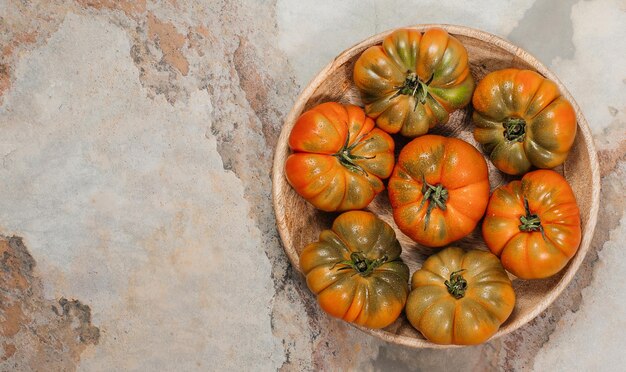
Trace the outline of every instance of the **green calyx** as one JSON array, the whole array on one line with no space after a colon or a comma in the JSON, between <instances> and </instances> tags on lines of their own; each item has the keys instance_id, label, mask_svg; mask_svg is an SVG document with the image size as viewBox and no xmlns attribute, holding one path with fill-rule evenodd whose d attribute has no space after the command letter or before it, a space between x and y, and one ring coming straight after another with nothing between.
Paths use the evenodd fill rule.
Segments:
<instances>
[{"instance_id":1,"label":"green calyx","mask_svg":"<svg viewBox=\"0 0 626 372\"><path fill-rule=\"evenodd\" d=\"M425 104L428 96L428 85L432 82L434 75L430 77L429 81L424 82L420 80L416 73L414 72L407 71L407 76L403 85L398 87L396 87L397 91L393 98L399 95L408 95L414 97L416 100L414 110L416 109L418 104Z\"/></svg>"},{"instance_id":2,"label":"green calyx","mask_svg":"<svg viewBox=\"0 0 626 372\"><path fill-rule=\"evenodd\" d=\"M444 283L448 291L451 295L457 299L464 297L467 286L467 282L460 273L466 269L462 269L451 273L450 279L445 281Z\"/></svg>"},{"instance_id":3,"label":"green calyx","mask_svg":"<svg viewBox=\"0 0 626 372\"><path fill-rule=\"evenodd\" d=\"M531 213L529 207L527 199L524 198L524 203L526 214L520 217L521 224L518 226L520 231L525 232L531 232L540 231L545 240L544 230L542 224L541 226L541 221L538 215Z\"/></svg>"},{"instance_id":4,"label":"green calyx","mask_svg":"<svg viewBox=\"0 0 626 372\"><path fill-rule=\"evenodd\" d=\"M336 264L345 265L337 270L347 270L352 269L355 271L354 275L359 274L364 277L368 276L378 267L385 263L389 258L385 255L378 259L371 260L363 256L361 252L352 252L350 256L350 260L345 260Z\"/></svg>"},{"instance_id":5,"label":"green calyx","mask_svg":"<svg viewBox=\"0 0 626 372\"><path fill-rule=\"evenodd\" d=\"M367 176L369 174L361 166L356 163L356 160L365 159L372 159L376 156L362 156L351 154L351 152L355 147L361 143L362 136L357 139L352 145L349 145L349 139L350 137L348 133L344 145L337 153L333 154L339 161L343 166L347 168L351 171ZM371 137L365 141L371 140L373 138Z\"/></svg>"},{"instance_id":6,"label":"green calyx","mask_svg":"<svg viewBox=\"0 0 626 372\"><path fill-rule=\"evenodd\" d=\"M425 218L424 231L427 228L432 210L436 207L444 211L446 210L446 203L448 199L448 191L440 184L436 185L432 185L426 182L424 175L422 175L423 184L422 189L423 198L421 202L418 211L429 201L426 214Z\"/></svg>"},{"instance_id":7,"label":"green calyx","mask_svg":"<svg viewBox=\"0 0 626 372\"><path fill-rule=\"evenodd\" d=\"M524 119L515 117L510 117L505 119L503 123L504 129L503 135L508 141L512 141L523 142L525 138L526 130L526 123Z\"/></svg>"}]
</instances>

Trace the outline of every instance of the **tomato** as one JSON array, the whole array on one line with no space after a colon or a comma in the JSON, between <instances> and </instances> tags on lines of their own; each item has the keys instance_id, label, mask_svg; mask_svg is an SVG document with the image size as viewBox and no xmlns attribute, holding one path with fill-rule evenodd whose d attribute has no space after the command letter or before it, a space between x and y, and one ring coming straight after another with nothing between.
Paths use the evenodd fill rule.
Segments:
<instances>
[{"instance_id":1,"label":"tomato","mask_svg":"<svg viewBox=\"0 0 626 372\"><path fill-rule=\"evenodd\" d=\"M318 242L309 245L301 252L300 265L305 275L308 287L315 294L322 309L330 315L365 327L380 328L387 326L395 321L404 307L408 292L409 268L400 258L401 248L394 231L389 225L371 213L363 211L350 211L342 214L335 219L331 230L322 231Z\"/></svg>"},{"instance_id":2,"label":"tomato","mask_svg":"<svg viewBox=\"0 0 626 372\"><path fill-rule=\"evenodd\" d=\"M402 149L388 185L391 205L395 222L404 233L420 244L431 247L440 247L465 236L473 230L483 215L489 198L489 185L487 165L482 155L471 145L459 139L432 135L426 135L414 139Z\"/></svg>"},{"instance_id":3,"label":"tomato","mask_svg":"<svg viewBox=\"0 0 626 372\"><path fill-rule=\"evenodd\" d=\"M372 46L363 52L356 62L353 74L354 81L362 96L367 114L376 120L377 126L389 133L400 133L405 136L414 137L427 133L428 129L440 123L447 123L450 112L466 106L470 102L474 86L474 81L470 73L467 51L459 41L441 28L433 28L423 33L410 29L396 30L384 39L382 45Z\"/></svg>"},{"instance_id":4,"label":"tomato","mask_svg":"<svg viewBox=\"0 0 626 372\"><path fill-rule=\"evenodd\" d=\"M564 162L574 142L577 129L576 116L573 107L560 93L555 83L532 71L526 70L506 69L493 72L480 81L473 95L473 119L475 126L474 138L483 145L495 166L506 174L519 175L525 173L533 166L540 168L553 168Z\"/></svg>"},{"instance_id":5,"label":"tomato","mask_svg":"<svg viewBox=\"0 0 626 372\"><path fill-rule=\"evenodd\" d=\"M572 189L562 176L552 170L538 170L525 174L523 178L496 189L490 199L482 228L483 237L490 250L500 258L505 268L514 275L524 279L536 279L549 277L562 270L576 252L581 240L581 232L579 211Z\"/></svg>"},{"instance_id":6,"label":"tomato","mask_svg":"<svg viewBox=\"0 0 626 372\"><path fill-rule=\"evenodd\" d=\"M319 209L326 211L341 211L365 208L376 195L385 188L381 180L390 176L394 163L394 141L388 134L375 127L374 122L366 116L363 110L356 106L331 102L321 104L302 114L294 125L289 137L289 146L295 152L286 160L285 169L287 179L296 192Z\"/></svg>"},{"instance_id":7,"label":"tomato","mask_svg":"<svg viewBox=\"0 0 626 372\"><path fill-rule=\"evenodd\" d=\"M510 316L515 304L515 294L511 282L497 257L489 252L477 250L465 251L456 247L450 247L430 256L413 276L411 283L411 291L408 298L405 311L409 322L430 341L439 344L475 345L484 342L497 332L500 326Z\"/></svg>"}]
</instances>

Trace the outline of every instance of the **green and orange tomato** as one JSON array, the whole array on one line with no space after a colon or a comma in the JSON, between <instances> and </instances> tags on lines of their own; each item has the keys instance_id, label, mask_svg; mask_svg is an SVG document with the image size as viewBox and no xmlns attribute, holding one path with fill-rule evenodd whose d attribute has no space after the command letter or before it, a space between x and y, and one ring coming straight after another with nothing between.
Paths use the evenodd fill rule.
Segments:
<instances>
[{"instance_id":1,"label":"green and orange tomato","mask_svg":"<svg viewBox=\"0 0 626 372\"><path fill-rule=\"evenodd\" d=\"M516 180L495 190L490 199L482 226L483 237L490 250L499 257L507 270L518 277L525 279L538 279L552 276L564 268L577 251L581 240L580 214L572 189L562 176L552 170L538 170L526 174L521 180Z\"/></svg>"},{"instance_id":2,"label":"green and orange tomato","mask_svg":"<svg viewBox=\"0 0 626 372\"><path fill-rule=\"evenodd\" d=\"M365 208L377 194L384 190L382 179L388 178L394 166L394 141L388 134L377 128L371 118L367 117L362 109L353 105L344 105L333 102L327 102L314 107L300 116L291 131L288 144L293 152L288 158L285 165L286 178L295 191L317 208L326 211L342 211Z\"/></svg>"},{"instance_id":3,"label":"green and orange tomato","mask_svg":"<svg viewBox=\"0 0 626 372\"><path fill-rule=\"evenodd\" d=\"M450 247L430 256L413 276L411 282L411 291L407 300L406 313L409 322L430 341L439 344L475 345L486 341L497 332L500 326L510 316L515 304L515 294L511 282L497 257L489 252L477 250L466 251L456 247Z\"/></svg>"},{"instance_id":4,"label":"green and orange tomato","mask_svg":"<svg viewBox=\"0 0 626 372\"><path fill-rule=\"evenodd\" d=\"M393 210L394 219L401 231L420 244L431 247L441 247L466 236L474 229L484 213L489 197L489 184L487 164L478 150L466 142L459 139L434 135L427 135L414 139L402 149L388 185L390 202Z\"/></svg>"},{"instance_id":5,"label":"green and orange tomato","mask_svg":"<svg viewBox=\"0 0 626 372\"><path fill-rule=\"evenodd\" d=\"M478 83L472 101L474 109L473 118L475 125L474 138L483 145L494 165L502 172L513 175L520 175L529 171L532 166L539 168L554 168L564 162L574 142L577 130L577 122L575 112L572 106L560 93L555 83L530 70L505 69L490 73Z\"/></svg>"},{"instance_id":6,"label":"green and orange tomato","mask_svg":"<svg viewBox=\"0 0 626 372\"><path fill-rule=\"evenodd\" d=\"M380 328L388 326L396 320L404 308L408 292L409 268L400 257L402 249L393 229L386 223L371 213L363 211L348 211L335 218L331 229L322 231L318 241L305 247L300 256L300 266L306 277L308 287L315 294L322 309L333 317L370 328Z\"/></svg>"},{"instance_id":7,"label":"green and orange tomato","mask_svg":"<svg viewBox=\"0 0 626 372\"><path fill-rule=\"evenodd\" d=\"M373 46L364 51L355 64L353 75L354 83L360 91L368 115L375 119L378 127L389 133L400 133L405 136L414 137L425 134L429 129L438 124L447 122L450 113L465 106L470 102L475 84L469 69L467 50L459 41L441 28L433 28L423 32L411 29L400 29L393 32L383 40L382 45Z\"/></svg>"}]
</instances>

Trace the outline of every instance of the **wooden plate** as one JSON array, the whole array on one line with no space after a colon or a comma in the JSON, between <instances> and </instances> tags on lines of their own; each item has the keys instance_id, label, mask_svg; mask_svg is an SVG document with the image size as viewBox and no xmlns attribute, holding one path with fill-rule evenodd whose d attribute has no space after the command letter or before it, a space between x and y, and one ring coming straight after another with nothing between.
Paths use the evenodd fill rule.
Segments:
<instances>
[{"instance_id":1,"label":"wooden plate","mask_svg":"<svg viewBox=\"0 0 626 372\"><path fill-rule=\"evenodd\" d=\"M527 52L505 40L485 32L461 26L428 24L410 27L422 31L435 27L442 27L461 41L468 51L471 72L477 83L489 72L505 68L531 69L556 82L564 96L572 103L577 115L578 131L574 145L565 164L554 170L564 175L575 193L581 214L582 228L582 240L578 251L567 267L558 274L548 279L527 281L512 277L517 300L513 313L494 338L510 333L530 321L550 305L573 278L588 251L595 227L599 203L600 183L599 167L590 129L576 102L554 74ZM286 252L293 266L300 271L299 253L309 243L317 240L321 230L330 228L332 222L338 214L319 211L309 204L294 191L288 183L284 174L285 161L290 152L288 145L288 136L295 122L301 113L322 102L333 101L362 105L359 93L352 81L353 66L362 52L369 47L380 43L393 29L374 36L344 51L320 72L301 93L287 117L276 148L273 167L273 199L278 229ZM394 227L403 249L402 257L413 273L434 250L418 245L402 233L394 223L386 191L383 191L367 208ZM362 330L390 342L417 348L448 348L454 345L436 345L424 339L422 335L411 326L404 315L386 329L376 330L356 326ZM452 114L447 124L436 126L430 133L461 138L480 149L472 135L471 111L469 107ZM486 249L478 228L469 236L453 244L461 247ZM488 160L492 190L512 179L496 170ZM398 152L409 140L394 135Z\"/></svg>"}]
</instances>

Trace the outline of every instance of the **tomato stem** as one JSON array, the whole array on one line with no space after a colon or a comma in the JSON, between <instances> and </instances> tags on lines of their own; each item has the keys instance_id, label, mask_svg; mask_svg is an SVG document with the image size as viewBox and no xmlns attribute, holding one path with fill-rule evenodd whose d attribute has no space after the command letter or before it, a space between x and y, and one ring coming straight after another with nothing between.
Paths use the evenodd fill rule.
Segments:
<instances>
[{"instance_id":1,"label":"tomato stem","mask_svg":"<svg viewBox=\"0 0 626 372\"><path fill-rule=\"evenodd\" d=\"M352 252L350 255L350 259L339 262L334 265L340 264L345 266L337 270L347 270L351 268L355 271L355 274L359 274L364 277L370 275L376 268L385 263L389 258L385 255L378 259L371 260L363 256L361 252Z\"/></svg>"},{"instance_id":2,"label":"tomato stem","mask_svg":"<svg viewBox=\"0 0 626 372\"><path fill-rule=\"evenodd\" d=\"M425 181L425 177L422 173L422 182L423 180L422 191L423 197L419 207L418 211L429 201L425 218L424 231L426 229L429 223L432 210L436 207L446 212L446 204L445 204L448 199L448 191L440 184L432 185Z\"/></svg>"},{"instance_id":3,"label":"tomato stem","mask_svg":"<svg viewBox=\"0 0 626 372\"><path fill-rule=\"evenodd\" d=\"M528 204L528 200L524 197L524 203L526 214L520 217L520 221L519 230L523 232L529 232L540 231L545 240L545 236L543 226L541 225L541 221L538 215L530 212L530 209Z\"/></svg>"},{"instance_id":4,"label":"tomato stem","mask_svg":"<svg viewBox=\"0 0 626 372\"><path fill-rule=\"evenodd\" d=\"M407 76L403 85L395 88L398 89L396 93L392 98L394 98L400 94L412 96L416 99L414 110L417 108L418 104L425 104L429 95L428 90L428 86L433 81L434 75L431 76L429 80L425 82L421 80L415 72L407 71Z\"/></svg>"},{"instance_id":5,"label":"tomato stem","mask_svg":"<svg viewBox=\"0 0 626 372\"><path fill-rule=\"evenodd\" d=\"M457 271L451 272L450 279L445 281L444 283L446 286L448 291L451 295L457 299L464 297L467 286L467 282L460 273L466 269L462 269Z\"/></svg>"},{"instance_id":6,"label":"tomato stem","mask_svg":"<svg viewBox=\"0 0 626 372\"><path fill-rule=\"evenodd\" d=\"M359 165L355 163L356 160L365 159L372 159L377 156L362 156L351 154L351 151L358 145L365 142L369 141L374 137L371 137L366 140L362 142L361 141L364 135L357 138L352 145L349 145L350 134L348 132L344 145L337 153L333 154L339 161L343 166L347 168L351 171L361 174L367 177L368 173Z\"/></svg>"},{"instance_id":7,"label":"tomato stem","mask_svg":"<svg viewBox=\"0 0 626 372\"><path fill-rule=\"evenodd\" d=\"M524 142L526 130L525 132L526 123L524 119L516 117L509 117L504 120L503 125L505 129L503 133L505 138L510 141Z\"/></svg>"}]
</instances>

